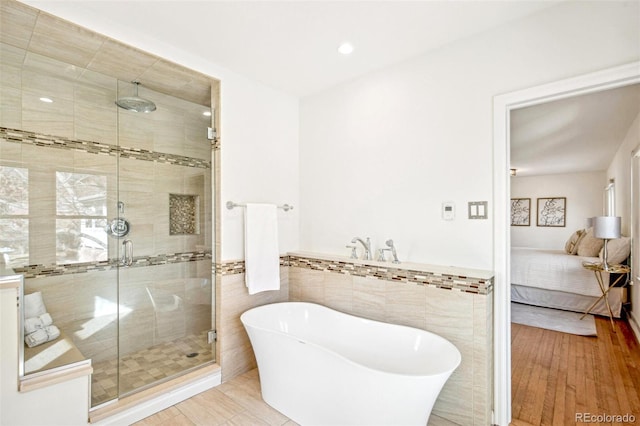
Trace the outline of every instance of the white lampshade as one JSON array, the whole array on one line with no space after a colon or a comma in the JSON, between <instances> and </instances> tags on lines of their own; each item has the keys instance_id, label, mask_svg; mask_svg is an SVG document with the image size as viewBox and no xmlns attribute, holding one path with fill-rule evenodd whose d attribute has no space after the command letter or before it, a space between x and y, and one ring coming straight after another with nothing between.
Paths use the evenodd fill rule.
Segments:
<instances>
[{"instance_id":1,"label":"white lampshade","mask_svg":"<svg viewBox=\"0 0 640 426\"><path fill-rule=\"evenodd\" d=\"M621 217L613 216L601 216L593 218L594 233L594 237L604 239L612 239L621 237Z\"/></svg>"}]
</instances>

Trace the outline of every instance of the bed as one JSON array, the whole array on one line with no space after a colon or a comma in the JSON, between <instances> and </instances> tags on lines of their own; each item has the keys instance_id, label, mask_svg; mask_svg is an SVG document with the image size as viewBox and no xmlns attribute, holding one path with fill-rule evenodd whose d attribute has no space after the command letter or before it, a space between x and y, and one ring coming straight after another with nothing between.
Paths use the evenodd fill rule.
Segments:
<instances>
[{"instance_id":1,"label":"bed","mask_svg":"<svg viewBox=\"0 0 640 426\"><path fill-rule=\"evenodd\" d=\"M585 312L599 298L601 294L594 272L583 267L583 262L601 262L600 257L581 256L574 254L569 254L564 250L556 250L513 247L511 251L511 301L545 307L580 312ZM626 296L626 289L618 286L609 291L608 298L614 316L620 318L621 308ZM590 313L604 315L609 315L604 299L597 304ZM610 281L615 282L616 276L610 277L608 273L602 272L604 285L608 286Z\"/></svg>"}]
</instances>

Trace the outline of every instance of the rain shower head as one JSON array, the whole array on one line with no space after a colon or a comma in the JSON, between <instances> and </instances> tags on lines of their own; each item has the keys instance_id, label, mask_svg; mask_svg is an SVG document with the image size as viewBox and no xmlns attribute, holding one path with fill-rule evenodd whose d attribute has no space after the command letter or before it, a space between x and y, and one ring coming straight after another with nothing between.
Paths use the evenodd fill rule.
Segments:
<instances>
[{"instance_id":1,"label":"rain shower head","mask_svg":"<svg viewBox=\"0 0 640 426\"><path fill-rule=\"evenodd\" d=\"M135 91L134 96L120 98L115 101L116 105L126 110L135 112L139 112L148 113L156 110L156 105L152 101L142 98L138 96L138 87L141 83L137 81L132 81L135 87Z\"/></svg>"}]
</instances>

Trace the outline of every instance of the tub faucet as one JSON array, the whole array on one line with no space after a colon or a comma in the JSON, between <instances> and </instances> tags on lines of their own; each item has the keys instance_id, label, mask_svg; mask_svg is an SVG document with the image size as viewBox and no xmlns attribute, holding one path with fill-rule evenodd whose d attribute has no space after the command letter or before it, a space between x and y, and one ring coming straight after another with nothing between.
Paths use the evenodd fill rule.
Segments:
<instances>
[{"instance_id":1,"label":"tub faucet","mask_svg":"<svg viewBox=\"0 0 640 426\"><path fill-rule=\"evenodd\" d=\"M351 242L352 243L360 242L363 246L364 248L364 252L363 259L366 260L371 260L371 247L370 238L368 237L366 238L366 242L362 240L362 239L358 237L354 237Z\"/></svg>"},{"instance_id":2,"label":"tub faucet","mask_svg":"<svg viewBox=\"0 0 640 426\"><path fill-rule=\"evenodd\" d=\"M392 239L390 239L386 241L386 244L390 249L392 253L393 259L392 263L398 264L401 263L398 258L395 246Z\"/></svg>"}]
</instances>

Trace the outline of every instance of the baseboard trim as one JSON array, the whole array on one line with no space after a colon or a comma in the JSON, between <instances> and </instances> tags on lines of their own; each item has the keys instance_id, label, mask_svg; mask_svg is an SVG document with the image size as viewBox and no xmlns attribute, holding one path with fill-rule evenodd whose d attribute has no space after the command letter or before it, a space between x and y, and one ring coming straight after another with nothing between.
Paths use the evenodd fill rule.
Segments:
<instances>
[{"instance_id":1,"label":"baseboard trim","mask_svg":"<svg viewBox=\"0 0 640 426\"><path fill-rule=\"evenodd\" d=\"M98 426L115 426L130 425L147 417L172 406L191 397L221 384L221 372L219 366L216 365L214 370L205 369L205 374L191 380L177 387L169 387L160 385L161 389L157 392L144 398L138 398L134 395L119 401L116 404L122 407L113 409L109 406L99 410L101 413L93 413L90 417L90 424ZM113 414L109 415L107 411L112 411ZM126 400L131 398L131 402Z\"/></svg>"}]
</instances>

